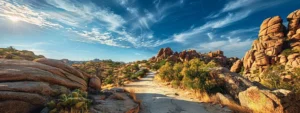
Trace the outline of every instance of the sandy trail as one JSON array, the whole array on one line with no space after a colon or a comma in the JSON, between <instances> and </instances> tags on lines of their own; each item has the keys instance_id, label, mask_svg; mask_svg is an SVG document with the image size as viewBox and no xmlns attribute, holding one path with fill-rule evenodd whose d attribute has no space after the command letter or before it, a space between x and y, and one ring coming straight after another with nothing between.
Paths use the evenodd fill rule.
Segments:
<instances>
[{"instance_id":1,"label":"sandy trail","mask_svg":"<svg viewBox=\"0 0 300 113\"><path fill-rule=\"evenodd\" d=\"M134 89L137 95L138 99L142 100L142 106L141 113L209 113L214 112L219 113L224 111L222 108L210 107L207 109L208 104L198 102L196 99L192 99L187 96L185 96L177 95L176 90L177 89L170 88L160 85L153 81L153 79L155 75L153 72L149 72L146 77L136 82L133 82L124 86L124 88L129 89Z\"/></svg>"}]
</instances>

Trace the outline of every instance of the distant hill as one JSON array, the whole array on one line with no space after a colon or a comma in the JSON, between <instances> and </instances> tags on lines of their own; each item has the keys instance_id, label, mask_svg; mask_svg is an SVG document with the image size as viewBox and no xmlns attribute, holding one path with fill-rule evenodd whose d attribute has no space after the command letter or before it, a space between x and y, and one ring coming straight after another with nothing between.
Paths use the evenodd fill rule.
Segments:
<instances>
[{"instance_id":1,"label":"distant hill","mask_svg":"<svg viewBox=\"0 0 300 113\"><path fill-rule=\"evenodd\" d=\"M12 47L8 47L6 48L0 48L0 59L10 59L23 60L27 60L31 61L38 58L46 58L42 55L38 55L34 54L34 52L26 50L16 50L16 49Z\"/></svg>"}]
</instances>

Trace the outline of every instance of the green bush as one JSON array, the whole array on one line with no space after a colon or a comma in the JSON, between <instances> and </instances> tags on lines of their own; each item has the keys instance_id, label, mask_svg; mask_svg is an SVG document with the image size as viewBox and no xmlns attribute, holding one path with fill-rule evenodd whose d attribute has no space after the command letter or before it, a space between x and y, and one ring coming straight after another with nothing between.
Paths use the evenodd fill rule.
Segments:
<instances>
[{"instance_id":1,"label":"green bush","mask_svg":"<svg viewBox=\"0 0 300 113\"><path fill-rule=\"evenodd\" d=\"M179 80L172 80L171 83L172 86L176 88L178 88L180 85L181 84Z\"/></svg>"},{"instance_id":2,"label":"green bush","mask_svg":"<svg viewBox=\"0 0 300 113\"><path fill-rule=\"evenodd\" d=\"M147 69L143 69L139 71L138 71L131 76L131 79L136 79L140 77L144 77L148 71Z\"/></svg>"},{"instance_id":3,"label":"green bush","mask_svg":"<svg viewBox=\"0 0 300 113\"><path fill-rule=\"evenodd\" d=\"M88 109L91 104L91 100L87 99L87 92L86 92L76 89L71 93L67 95L68 94L63 94L57 99L51 100L51 101L46 104L48 105L46 105L49 110L49 113L84 113L89 113L89 109Z\"/></svg>"},{"instance_id":4,"label":"green bush","mask_svg":"<svg viewBox=\"0 0 300 113\"><path fill-rule=\"evenodd\" d=\"M168 81L166 82L171 82L172 86L181 86L181 85L186 88L197 90L206 91L210 91L211 89L216 87L216 83L214 79L209 75L209 68L212 68L217 66L218 65L214 62L210 62L206 64L206 63L196 58L194 59L193 59L188 62L180 63L175 63L173 66L172 64L168 62L159 69L159 73L158 76L163 80Z\"/></svg>"},{"instance_id":5,"label":"green bush","mask_svg":"<svg viewBox=\"0 0 300 113\"><path fill-rule=\"evenodd\" d=\"M154 64L151 68L151 69L156 70L160 69L162 66L166 64L166 60L161 60L161 61Z\"/></svg>"},{"instance_id":6,"label":"green bush","mask_svg":"<svg viewBox=\"0 0 300 113\"><path fill-rule=\"evenodd\" d=\"M284 69L286 68L282 65L274 65L270 67L269 67L265 72L261 74L261 83L265 86L271 89L286 89L291 90L299 94L300 94L300 82L299 84L300 78L300 68L295 68L289 71ZM280 77L286 75L288 75L287 74L292 76L292 79L289 81L285 81Z\"/></svg>"},{"instance_id":7,"label":"green bush","mask_svg":"<svg viewBox=\"0 0 300 113\"><path fill-rule=\"evenodd\" d=\"M286 49L284 50L283 50L281 54L287 57L288 56L294 52L290 49Z\"/></svg>"},{"instance_id":8,"label":"green bush","mask_svg":"<svg viewBox=\"0 0 300 113\"><path fill-rule=\"evenodd\" d=\"M105 77L104 84L113 84L114 83L114 79L113 75L108 76L106 79Z\"/></svg>"}]
</instances>

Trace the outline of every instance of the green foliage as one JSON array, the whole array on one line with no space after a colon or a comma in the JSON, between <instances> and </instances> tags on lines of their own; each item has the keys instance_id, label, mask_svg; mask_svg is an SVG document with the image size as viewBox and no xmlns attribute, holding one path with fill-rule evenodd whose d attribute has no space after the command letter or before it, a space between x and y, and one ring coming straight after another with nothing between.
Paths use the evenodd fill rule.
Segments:
<instances>
[{"instance_id":1,"label":"green foliage","mask_svg":"<svg viewBox=\"0 0 300 113\"><path fill-rule=\"evenodd\" d=\"M289 55L293 53L294 52L290 49L287 49L283 50L281 54L287 57Z\"/></svg>"},{"instance_id":2,"label":"green foliage","mask_svg":"<svg viewBox=\"0 0 300 113\"><path fill-rule=\"evenodd\" d=\"M161 60L161 61L154 64L151 68L151 69L156 70L160 69L164 64L165 66L166 60Z\"/></svg>"},{"instance_id":3,"label":"green foliage","mask_svg":"<svg viewBox=\"0 0 300 113\"><path fill-rule=\"evenodd\" d=\"M104 84L110 84L114 83L114 79L113 75L109 75L111 76L106 77L104 81Z\"/></svg>"},{"instance_id":4,"label":"green foliage","mask_svg":"<svg viewBox=\"0 0 300 113\"><path fill-rule=\"evenodd\" d=\"M158 75L164 80L168 81L168 82L172 80L172 75L173 71L171 63L167 62L166 64L162 66L159 70L159 74Z\"/></svg>"},{"instance_id":5,"label":"green foliage","mask_svg":"<svg viewBox=\"0 0 300 113\"><path fill-rule=\"evenodd\" d=\"M196 58L194 59L193 59L188 62L180 63L175 63L173 66L172 64L168 62L159 69L159 73L158 75L161 79L171 83L172 86L176 87L181 86L192 89L204 91L210 91L211 89L216 87L216 83L213 78L209 75L209 68L212 68L217 66L215 62L210 62L206 64L206 63Z\"/></svg>"},{"instance_id":6,"label":"green foliage","mask_svg":"<svg viewBox=\"0 0 300 113\"><path fill-rule=\"evenodd\" d=\"M181 84L179 80L172 80L171 83L172 86L176 88L178 88L180 85Z\"/></svg>"},{"instance_id":7,"label":"green foliage","mask_svg":"<svg viewBox=\"0 0 300 113\"><path fill-rule=\"evenodd\" d=\"M144 77L148 71L147 69L143 69L139 71L138 71L130 77L132 78L130 79L136 79L140 77Z\"/></svg>"},{"instance_id":8,"label":"green foliage","mask_svg":"<svg viewBox=\"0 0 300 113\"><path fill-rule=\"evenodd\" d=\"M265 71L265 72L261 74L261 83L265 86L272 89L286 89L291 90L299 94L300 94L300 82L299 84L300 78L300 68L295 68L291 70L285 70L285 67L282 65L274 65L270 67ZM282 77L286 75L290 75L292 79L288 81L284 81L284 79L280 77Z\"/></svg>"},{"instance_id":9,"label":"green foliage","mask_svg":"<svg viewBox=\"0 0 300 113\"><path fill-rule=\"evenodd\" d=\"M64 112L73 113L88 113L89 111L89 109L88 109L91 104L91 100L87 99L87 92L82 91L78 89L77 89L72 92L73 93L68 94L64 94L60 95L58 99L55 99L48 102L46 106L49 108L49 113L66 113Z\"/></svg>"}]
</instances>

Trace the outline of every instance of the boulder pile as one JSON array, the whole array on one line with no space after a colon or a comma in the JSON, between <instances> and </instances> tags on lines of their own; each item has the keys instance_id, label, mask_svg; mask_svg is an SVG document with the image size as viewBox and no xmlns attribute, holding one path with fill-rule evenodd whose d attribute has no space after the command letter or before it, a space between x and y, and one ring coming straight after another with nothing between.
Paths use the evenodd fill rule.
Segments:
<instances>
[{"instance_id":1,"label":"boulder pile","mask_svg":"<svg viewBox=\"0 0 300 113\"><path fill-rule=\"evenodd\" d=\"M226 92L233 98L233 102L234 100L242 106L247 108L251 110L255 113L296 113L300 112L300 96L298 96L293 92L288 90L282 89L271 90L263 87L261 84L252 82L237 73L231 72L226 68L220 67L222 68L213 68L210 73L211 76L215 79L216 79L218 85L224 87L225 92Z\"/></svg>"},{"instance_id":2,"label":"boulder pile","mask_svg":"<svg viewBox=\"0 0 300 113\"><path fill-rule=\"evenodd\" d=\"M297 10L288 15L287 19L289 23L287 29L282 23L283 20L278 16L271 17L264 20L261 25L258 37L258 39L253 42L252 47L249 51L247 51L245 55L241 61L239 59L231 68L231 72L240 72L243 67L243 75L251 80L260 82L260 77L252 75L256 73L261 73L265 71L271 66L280 64L284 66L286 70L290 70L294 68L300 68L300 10Z\"/></svg>"},{"instance_id":3,"label":"boulder pile","mask_svg":"<svg viewBox=\"0 0 300 113\"><path fill-rule=\"evenodd\" d=\"M190 61L191 59L198 58L207 63L211 61L214 61L220 65L226 67L230 68L236 60L238 60L239 59L235 57L227 58L228 57L224 56L223 51L219 50L212 52L202 54L197 52L196 50L185 50L181 52L173 52L171 48L167 47L168 48L161 48L156 56L154 56L148 60L153 63L162 61L163 60L164 60L172 62L181 62Z\"/></svg>"}]
</instances>

